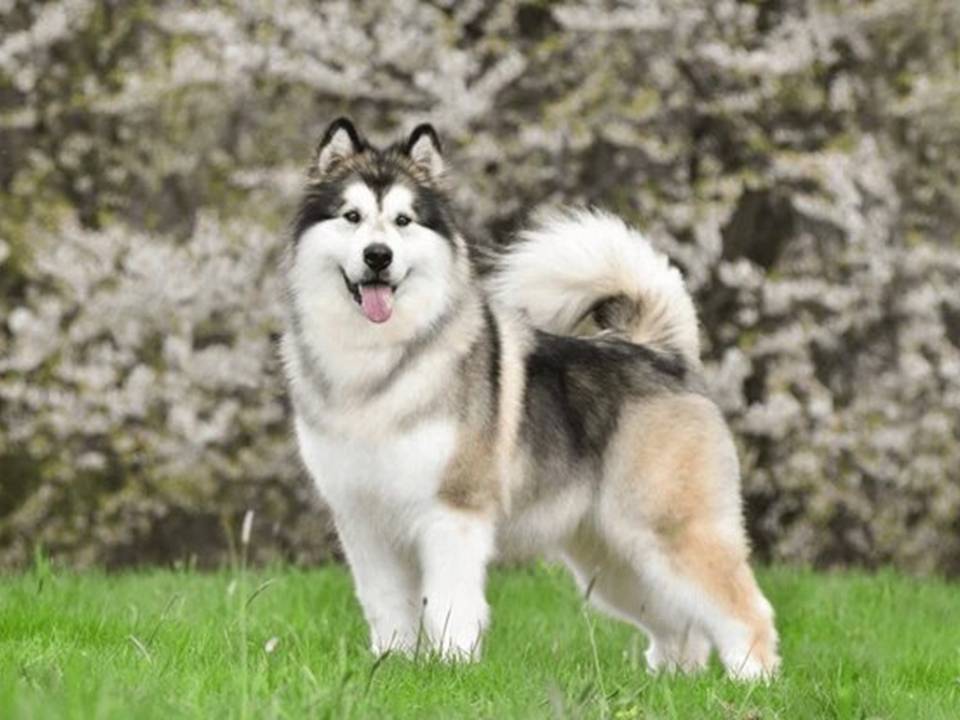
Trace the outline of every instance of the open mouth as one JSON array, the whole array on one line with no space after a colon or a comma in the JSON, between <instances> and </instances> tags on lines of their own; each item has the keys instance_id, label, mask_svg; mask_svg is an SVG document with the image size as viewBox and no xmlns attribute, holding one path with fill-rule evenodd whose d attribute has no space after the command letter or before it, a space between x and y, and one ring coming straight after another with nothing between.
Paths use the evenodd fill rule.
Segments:
<instances>
[{"instance_id":1,"label":"open mouth","mask_svg":"<svg viewBox=\"0 0 960 720\"><path fill-rule=\"evenodd\" d=\"M392 314L394 295L397 286L381 280L362 281L355 283L351 281L341 267L341 274L348 291L360 308L365 317L372 322L380 324L387 321Z\"/></svg>"}]
</instances>

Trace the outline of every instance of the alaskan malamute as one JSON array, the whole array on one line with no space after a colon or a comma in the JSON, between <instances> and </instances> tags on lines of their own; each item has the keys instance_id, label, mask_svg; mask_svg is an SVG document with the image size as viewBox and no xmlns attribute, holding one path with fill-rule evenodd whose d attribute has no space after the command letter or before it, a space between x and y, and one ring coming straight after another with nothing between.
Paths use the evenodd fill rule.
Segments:
<instances>
[{"instance_id":1,"label":"alaskan malamute","mask_svg":"<svg viewBox=\"0 0 960 720\"><path fill-rule=\"evenodd\" d=\"M646 656L651 671L703 669L714 647L731 677L770 677L779 664L772 610L753 579L742 518L737 455L730 434L701 379L696 313L679 273L637 233L612 216L588 209L557 212L519 235L490 279L481 282L443 187L444 162L434 128L421 124L404 142L382 149L369 144L345 118L331 124L315 153L287 259L288 315L283 351L302 459L331 510L370 630L373 652L413 650L421 639L446 659L476 658L489 617L484 584L491 559L516 552L560 556L596 606L643 629L651 636Z\"/></svg>"}]
</instances>

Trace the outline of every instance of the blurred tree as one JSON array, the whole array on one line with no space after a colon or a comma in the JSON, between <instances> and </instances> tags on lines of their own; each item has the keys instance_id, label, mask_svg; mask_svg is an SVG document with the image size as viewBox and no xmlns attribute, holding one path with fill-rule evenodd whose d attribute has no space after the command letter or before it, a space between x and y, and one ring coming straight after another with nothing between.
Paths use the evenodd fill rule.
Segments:
<instances>
[{"instance_id":1,"label":"blurred tree","mask_svg":"<svg viewBox=\"0 0 960 720\"><path fill-rule=\"evenodd\" d=\"M162 561L195 554L213 562L227 550L221 521L257 508L261 558L279 554L304 562L328 556L330 537L291 450L271 337L280 326L276 264L306 159L319 132L334 115L349 113L374 137L384 139L425 119L441 127L458 174L452 190L477 242L501 242L540 203L581 202L607 206L642 227L683 267L701 308L710 381L741 439L750 527L763 557L827 565L895 563L919 571L960 572L960 221L960 6L950 0L752 0L552 3L539 1L330 2L233 0L221 3L0 0L0 560L22 565L37 541L74 564Z\"/></svg>"}]
</instances>

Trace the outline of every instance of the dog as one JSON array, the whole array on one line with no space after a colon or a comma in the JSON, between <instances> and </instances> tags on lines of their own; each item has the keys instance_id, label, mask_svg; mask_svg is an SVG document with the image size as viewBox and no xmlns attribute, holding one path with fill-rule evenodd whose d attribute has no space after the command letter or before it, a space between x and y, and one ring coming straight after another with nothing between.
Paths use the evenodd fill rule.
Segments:
<instances>
[{"instance_id":1,"label":"dog","mask_svg":"<svg viewBox=\"0 0 960 720\"><path fill-rule=\"evenodd\" d=\"M385 147L373 146L347 118L331 123L312 159L284 264L287 319L281 347L300 455L332 515L369 629L373 653L412 652L424 642L444 660L477 659L490 614L484 590L488 566L495 558L540 555L561 558L595 606L644 630L651 640L645 655L650 670L694 672L704 668L714 648L729 675L739 679L770 678L779 666L772 608L761 592L748 563L736 450L725 421L706 391L702 377L696 311L679 272L638 233L613 216L596 210L566 209L543 216L505 249L495 271L482 278L477 270L477 249L459 232L440 141L432 125L419 125L404 141Z\"/></svg>"}]
</instances>

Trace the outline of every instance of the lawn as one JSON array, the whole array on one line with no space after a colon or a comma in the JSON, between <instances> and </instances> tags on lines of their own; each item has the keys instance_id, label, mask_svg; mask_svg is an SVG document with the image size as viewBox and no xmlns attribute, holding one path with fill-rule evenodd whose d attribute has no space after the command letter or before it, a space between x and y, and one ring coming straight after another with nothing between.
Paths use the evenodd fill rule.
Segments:
<instances>
[{"instance_id":1,"label":"lawn","mask_svg":"<svg viewBox=\"0 0 960 720\"><path fill-rule=\"evenodd\" d=\"M415 662L392 656L378 662L367 653L365 629L344 569L235 571L207 574L184 571L157 571L116 575L55 573L42 563L32 573L0 579L0 718L298 718L313 717L426 718L601 717L624 718L960 718L960 587L940 581L916 581L892 573L827 575L782 568L762 570L760 580L778 612L784 663L782 676L769 686L737 685L726 680L716 665L702 678L648 677L643 664L644 639L632 629L587 610L564 572L548 567L494 572L489 592L495 619L483 662L468 666L446 666L424 657Z\"/></svg>"}]
</instances>

